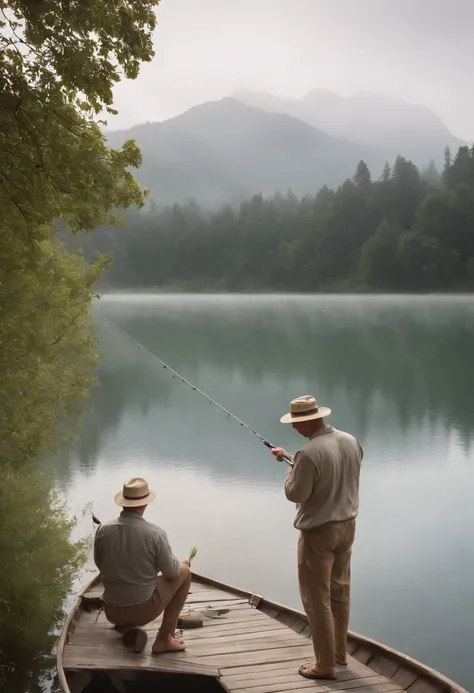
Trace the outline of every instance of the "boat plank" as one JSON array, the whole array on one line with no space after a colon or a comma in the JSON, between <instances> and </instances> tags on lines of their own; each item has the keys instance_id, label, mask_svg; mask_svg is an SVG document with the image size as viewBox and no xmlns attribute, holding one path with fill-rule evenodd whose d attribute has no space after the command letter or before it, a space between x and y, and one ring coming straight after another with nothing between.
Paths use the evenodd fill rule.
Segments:
<instances>
[{"instance_id":1,"label":"boat plank","mask_svg":"<svg viewBox=\"0 0 474 693\"><path fill-rule=\"evenodd\" d=\"M221 629L231 630L233 628L241 628L246 626L255 627L275 626L277 628L281 628L281 624L255 611L247 612L243 611L228 614L223 618L216 619L205 617L201 628L197 629L191 629L184 631L187 633L205 630L214 631ZM98 627L111 629L113 626L106 618L102 611L97 620L98 615L97 611L93 613L84 613L77 625L77 629L94 629ZM160 615L156 620L143 627L147 630L152 630L158 628L163 617Z\"/></svg>"},{"instance_id":2,"label":"boat plank","mask_svg":"<svg viewBox=\"0 0 474 693\"><path fill-rule=\"evenodd\" d=\"M213 653L218 654L224 651L247 651L251 649L266 649L290 645L300 646L302 642L300 637L287 629L281 630L240 635L228 634L217 639L213 638L185 637L188 651L203 653ZM75 646L87 645L101 647L119 647L123 650L122 638L121 634L112 628L106 629L101 628L96 630L88 629L76 630L71 638L70 645Z\"/></svg>"},{"instance_id":3,"label":"boat plank","mask_svg":"<svg viewBox=\"0 0 474 693\"><path fill-rule=\"evenodd\" d=\"M219 597L216 596L212 598L206 597L206 593L199 593L197 595L189 594L187 598L186 603L202 603L207 605L216 603L216 605L220 608L222 603L228 603L234 605L248 605L248 600L240 597L223 595ZM207 593L209 595L212 593Z\"/></svg>"},{"instance_id":4,"label":"boat plank","mask_svg":"<svg viewBox=\"0 0 474 693\"><path fill-rule=\"evenodd\" d=\"M234 691L247 688L251 685L266 685L278 680L279 683L301 683L302 679L298 672L301 661L290 668L264 672L257 674L247 674L245 678L239 678L238 675L234 676L227 676L221 671L224 683ZM386 680L385 677L381 677L370 671L345 670L338 672L338 676L337 683L353 683L356 681L362 681L366 682L373 679L375 683ZM329 685L329 682L325 682L324 685ZM347 684L346 688L352 687ZM312 685L314 686L314 680Z\"/></svg>"},{"instance_id":5,"label":"boat plank","mask_svg":"<svg viewBox=\"0 0 474 693\"><path fill-rule=\"evenodd\" d=\"M272 678L276 674L283 674L296 671L301 664L301 658L296 658L285 662L269 664L255 664L247 666L233 667L220 667L221 675L227 680L233 680L237 681L244 680L256 680L265 679L268 677Z\"/></svg>"},{"instance_id":6,"label":"boat plank","mask_svg":"<svg viewBox=\"0 0 474 693\"><path fill-rule=\"evenodd\" d=\"M192 586L189 592L189 595L195 598L197 596L205 600L222 599L243 600L242 596L237 595L233 592L221 589L212 588L208 586L205 587L198 584L192 583ZM83 597L87 599L93 598L94 599L102 597L104 589L102 583L98 583L85 591Z\"/></svg>"},{"instance_id":7,"label":"boat plank","mask_svg":"<svg viewBox=\"0 0 474 693\"><path fill-rule=\"evenodd\" d=\"M281 625L277 622L272 620L257 621L227 624L206 621L203 627L183 630L183 636L187 642L191 640L213 639L231 636L250 635L261 633L264 634L273 631L288 632L288 629L282 629ZM113 630L113 626L108 622L97 623L93 626L79 623L75 632L80 633L90 633L93 628L93 632L104 631L109 631ZM160 622L155 621L143 627L148 632L149 636L159 628Z\"/></svg>"},{"instance_id":8,"label":"boat plank","mask_svg":"<svg viewBox=\"0 0 474 693\"><path fill-rule=\"evenodd\" d=\"M226 676L238 680L246 678L272 676L275 671L286 671L290 670L297 671L302 662L300 658L295 659L283 662L277 665L273 664L261 664L259 663L247 666L229 667L220 667L221 673ZM347 666L337 665L336 670L339 676L344 676L345 672L351 672L357 674L368 676L371 674L376 675L370 668L349 657Z\"/></svg>"},{"instance_id":9,"label":"boat plank","mask_svg":"<svg viewBox=\"0 0 474 693\"><path fill-rule=\"evenodd\" d=\"M295 632L302 633L304 629L308 627L308 625L307 621L301 618L299 619L298 619L290 626Z\"/></svg>"},{"instance_id":10,"label":"boat plank","mask_svg":"<svg viewBox=\"0 0 474 693\"><path fill-rule=\"evenodd\" d=\"M291 691L304 690L310 688L313 693L329 693L332 691L350 691L354 690L358 693L402 693L403 689L399 688L397 684L389 681L383 676L357 680L332 682L328 681L317 681L305 679L299 675L297 680L283 683L277 680L273 683L260 686L250 686L245 689L240 689L240 693L247 691L250 693L282 693L285 691ZM222 682L226 685L225 678Z\"/></svg>"},{"instance_id":11,"label":"boat plank","mask_svg":"<svg viewBox=\"0 0 474 693\"><path fill-rule=\"evenodd\" d=\"M286 661L290 659L300 658L305 659L312 656L313 652L312 647L309 643L308 645L270 649L265 651L252 651L240 653L228 654L208 654L201 657L203 663L221 668L225 666L232 667L242 665L247 665L259 663L277 663Z\"/></svg>"},{"instance_id":12,"label":"boat plank","mask_svg":"<svg viewBox=\"0 0 474 693\"><path fill-rule=\"evenodd\" d=\"M402 689L407 689L420 677L413 669L406 666L402 665L397 670L391 678L396 682L401 685Z\"/></svg>"},{"instance_id":13,"label":"boat plank","mask_svg":"<svg viewBox=\"0 0 474 693\"><path fill-rule=\"evenodd\" d=\"M367 664L370 659L374 654L374 649L369 643L360 645L353 651L352 656L361 662Z\"/></svg>"},{"instance_id":14,"label":"boat plank","mask_svg":"<svg viewBox=\"0 0 474 693\"><path fill-rule=\"evenodd\" d=\"M371 676L336 681L325 684L330 691L345 690L355 690L359 691L362 689L372 691L400 691L400 685L388 680L384 675L375 675Z\"/></svg>"},{"instance_id":15,"label":"boat plank","mask_svg":"<svg viewBox=\"0 0 474 693\"><path fill-rule=\"evenodd\" d=\"M221 667L221 673L226 676L226 680L241 681L271 677L277 672L286 673L297 671L302 663L300 659L294 659L278 665L270 664L256 664L246 667L237 667L233 668ZM352 677L363 676L377 676L377 674L363 664L353 660L346 666L337 665L336 669L338 678Z\"/></svg>"},{"instance_id":16,"label":"boat plank","mask_svg":"<svg viewBox=\"0 0 474 693\"><path fill-rule=\"evenodd\" d=\"M298 636L294 637L288 633L288 629L268 630L260 629L251 633L246 632L239 634L227 632L220 636L216 637L209 637L209 634L196 635L193 637L186 633L184 635L185 641L190 643L190 647L200 647L207 646L210 648L217 648L229 643L237 644L241 642L249 645L248 649L252 649L254 643L264 640L273 642L277 642L281 640L289 640L299 645L304 644Z\"/></svg>"},{"instance_id":17,"label":"boat plank","mask_svg":"<svg viewBox=\"0 0 474 693\"><path fill-rule=\"evenodd\" d=\"M311 637L311 630L309 625L307 624L305 625L304 625L303 629L298 632L304 637L309 638Z\"/></svg>"},{"instance_id":18,"label":"boat plank","mask_svg":"<svg viewBox=\"0 0 474 693\"><path fill-rule=\"evenodd\" d=\"M352 638L350 634L349 633L346 650L347 649L348 654L352 655L358 645L358 642L354 639Z\"/></svg>"},{"instance_id":19,"label":"boat plank","mask_svg":"<svg viewBox=\"0 0 474 693\"><path fill-rule=\"evenodd\" d=\"M246 634L250 636L255 633L266 633L277 630L282 631L280 624L274 621L252 621L251 623L247 623L228 625L221 624L211 625L205 624L202 628L183 630L183 634L186 640L218 638L225 637L228 635L233 635L237 636Z\"/></svg>"},{"instance_id":20,"label":"boat plank","mask_svg":"<svg viewBox=\"0 0 474 693\"><path fill-rule=\"evenodd\" d=\"M378 673L387 677L387 678L391 678L394 674L400 667L400 661L391 656L384 654L378 653L369 660L369 665L372 669Z\"/></svg>"},{"instance_id":21,"label":"boat plank","mask_svg":"<svg viewBox=\"0 0 474 693\"><path fill-rule=\"evenodd\" d=\"M229 592L229 593L224 592L216 590L209 590L207 591L190 591L188 597L187 601L203 601L207 602L220 601L236 601L245 603L249 601L245 599Z\"/></svg>"},{"instance_id":22,"label":"boat plank","mask_svg":"<svg viewBox=\"0 0 474 693\"><path fill-rule=\"evenodd\" d=\"M204 656L244 654L250 651L255 652L263 652L276 649L300 647L301 643L292 639L282 637L271 639L262 637L251 642L245 641L234 642L231 638L223 644L216 648L215 641L202 643L196 642L187 646L186 652L192 657L200 657ZM98 638L93 637L91 634L87 635L82 635L74 640L69 646L72 648L84 646L90 646L102 650L123 652L124 648L121 636L116 632L112 632L108 638L105 633Z\"/></svg>"},{"instance_id":23,"label":"boat plank","mask_svg":"<svg viewBox=\"0 0 474 693\"><path fill-rule=\"evenodd\" d=\"M361 687L356 687L354 690L358 693L405 693L403 689L400 688L398 684L388 680L384 677L386 682L380 683L375 683L372 685L368 685ZM328 686L329 691L336 690Z\"/></svg>"},{"instance_id":24,"label":"boat plank","mask_svg":"<svg viewBox=\"0 0 474 693\"><path fill-rule=\"evenodd\" d=\"M269 650L299 648L301 647L301 643L294 639L290 639L283 637L274 639L268 638L260 638L249 643L247 641L235 643L230 642L221 646L216 647L211 644L205 644L201 646L199 643L189 647L189 651L193 656L212 656L241 654L260 653L264 653Z\"/></svg>"},{"instance_id":25,"label":"boat plank","mask_svg":"<svg viewBox=\"0 0 474 693\"><path fill-rule=\"evenodd\" d=\"M408 693L444 693L445 689L442 685L442 683L429 680L423 677L420 677L410 685L407 689Z\"/></svg>"},{"instance_id":26,"label":"boat plank","mask_svg":"<svg viewBox=\"0 0 474 693\"><path fill-rule=\"evenodd\" d=\"M216 667L189 660L166 655L154 656L147 654L138 655L132 652L122 649L119 654L110 649L84 646L66 647L64 658L64 668L69 669L127 669L146 670L177 673L192 673L218 677L220 673Z\"/></svg>"},{"instance_id":27,"label":"boat plank","mask_svg":"<svg viewBox=\"0 0 474 693\"><path fill-rule=\"evenodd\" d=\"M198 634L209 634L209 636L221 633L233 633L240 629L252 629L256 630L273 629L281 629L281 625L276 622L266 618L246 618L243 613L240 617L236 617L232 619L212 619L204 618L203 626L199 628L187 629L183 629L183 634L186 639L189 636L194 637ZM154 630L158 628L161 622L161 616L157 620L143 627L146 630Z\"/></svg>"},{"instance_id":28,"label":"boat plank","mask_svg":"<svg viewBox=\"0 0 474 693\"><path fill-rule=\"evenodd\" d=\"M276 624L278 628L284 628L282 624L258 612L250 612L246 609L232 610L229 613L217 618L210 617L203 614L203 625L199 628L209 628L219 626L228 626L230 627L240 620L250 623L260 623ZM93 612L85 612L76 626L82 628L113 627L112 623L108 621L104 613L96 610ZM162 619L163 614L160 614L155 620L146 625L148 626L159 625ZM197 629L188 629L188 632L192 630L199 630ZM195 609L199 612L201 610Z\"/></svg>"},{"instance_id":29,"label":"boat plank","mask_svg":"<svg viewBox=\"0 0 474 693\"><path fill-rule=\"evenodd\" d=\"M193 579L192 582L192 590L205 592L206 591L214 591L217 589L222 589L220 588L216 588L216 586L201 582ZM235 593L230 590L232 594L236 595L235 594Z\"/></svg>"}]
</instances>

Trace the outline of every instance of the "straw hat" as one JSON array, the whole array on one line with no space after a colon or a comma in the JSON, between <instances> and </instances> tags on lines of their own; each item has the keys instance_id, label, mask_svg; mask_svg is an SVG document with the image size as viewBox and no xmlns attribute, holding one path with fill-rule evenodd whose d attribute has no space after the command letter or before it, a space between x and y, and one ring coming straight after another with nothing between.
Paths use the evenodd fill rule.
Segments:
<instances>
[{"instance_id":1,"label":"straw hat","mask_svg":"<svg viewBox=\"0 0 474 693\"><path fill-rule=\"evenodd\" d=\"M306 395L297 398L291 401L290 406L290 411L280 419L281 423L289 423L302 422L322 418L331 415L331 409L327 407L318 406L314 397L310 395Z\"/></svg>"},{"instance_id":2,"label":"straw hat","mask_svg":"<svg viewBox=\"0 0 474 693\"><path fill-rule=\"evenodd\" d=\"M139 507L150 503L155 500L156 494L149 489L148 482L142 478L131 478L123 484L123 489L116 494L114 498L115 503L124 507Z\"/></svg>"}]
</instances>

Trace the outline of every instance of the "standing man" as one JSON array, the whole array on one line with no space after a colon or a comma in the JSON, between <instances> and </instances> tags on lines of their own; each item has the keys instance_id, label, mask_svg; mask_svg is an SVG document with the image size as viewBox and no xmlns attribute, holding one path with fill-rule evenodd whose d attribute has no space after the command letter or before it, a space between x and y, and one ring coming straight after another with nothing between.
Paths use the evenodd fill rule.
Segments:
<instances>
[{"instance_id":1,"label":"standing man","mask_svg":"<svg viewBox=\"0 0 474 693\"><path fill-rule=\"evenodd\" d=\"M155 493L149 489L147 481L142 478L132 478L123 484L123 488L115 495L114 502L123 508L118 518L102 523L96 532L94 544L94 560L100 572L104 588L103 601L106 618L123 634L123 641L137 653L143 651L147 642L147 632L140 627L154 621L163 611L163 619L152 648L154 654L177 652L185 649L184 642L176 637L175 630L189 591L191 580L189 560L178 561L172 550L165 531L159 527L146 521L143 516L148 504L155 500Z\"/></svg>"},{"instance_id":2,"label":"standing man","mask_svg":"<svg viewBox=\"0 0 474 693\"><path fill-rule=\"evenodd\" d=\"M308 443L292 457L282 447L271 450L277 459L288 457L293 465L285 483L285 497L296 504L297 510L294 526L300 531L298 547L298 571L300 595L310 626L316 662L301 665L299 673L308 679L336 679L336 664L347 664L346 646L350 612L350 563L359 503L359 481L363 450L356 438L325 423L324 418L332 413L330 408L318 406L313 396L303 396L291 401L290 411L281 418L282 423L290 423L299 434L309 439Z\"/></svg>"}]
</instances>

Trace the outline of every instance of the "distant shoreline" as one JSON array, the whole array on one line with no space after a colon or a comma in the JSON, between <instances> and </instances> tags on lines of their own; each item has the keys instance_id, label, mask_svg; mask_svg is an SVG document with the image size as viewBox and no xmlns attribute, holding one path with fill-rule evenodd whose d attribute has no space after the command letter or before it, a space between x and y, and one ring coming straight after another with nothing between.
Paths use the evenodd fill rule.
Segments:
<instances>
[{"instance_id":1,"label":"distant shoreline","mask_svg":"<svg viewBox=\"0 0 474 693\"><path fill-rule=\"evenodd\" d=\"M333 289L325 291L310 292L283 290L259 290L251 289L243 291L216 289L192 289L181 287L137 287L117 288L110 287L97 292L101 297L123 295L164 295L215 296L255 296L276 297L280 296L309 297L328 297L332 296L358 297L421 296L463 296L470 297L474 296L474 290L468 290L464 289L452 290L416 292L412 291L392 291L368 290L338 291Z\"/></svg>"}]
</instances>

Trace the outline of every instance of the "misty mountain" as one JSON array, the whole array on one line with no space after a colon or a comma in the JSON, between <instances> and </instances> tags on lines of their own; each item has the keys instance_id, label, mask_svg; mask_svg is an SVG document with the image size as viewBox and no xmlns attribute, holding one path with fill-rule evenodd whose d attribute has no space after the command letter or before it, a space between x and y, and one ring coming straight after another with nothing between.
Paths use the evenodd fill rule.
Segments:
<instances>
[{"instance_id":1,"label":"misty mountain","mask_svg":"<svg viewBox=\"0 0 474 693\"><path fill-rule=\"evenodd\" d=\"M268 94L243 90L234 91L232 97L242 102L270 113L285 113L301 120L337 138L341 138L376 149L391 163L399 153L420 167L426 165L432 157L439 168L443 165L443 150L448 144L454 152L465 143L452 135L441 119L426 107L366 92L361 92L351 97L342 97L328 90L317 89L310 92L301 98L283 98Z\"/></svg>"},{"instance_id":2,"label":"misty mountain","mask_svg":"<svg viewBox=\"0 0 474 693\"><path fill-rule=\"evenodd\" d=\"M381 171L386 160L378 153L363 145L351 143L325 133L287 114L268 113L230 98L199 105L180 115L164 122L142 124L127 130L106 132L109 146L119 146L132 137L143 152L143 164L134 174L139 182L150 189L152 198L159 204L178 202L193 197L201 204L213 206L228 202L238 202L258 192L268 196L278 191L285 193L289 188L297 195L313 193L323 185L336 186L353 174L359 161L363 158L377 177Z\"/></svg>"}]
</instances>

